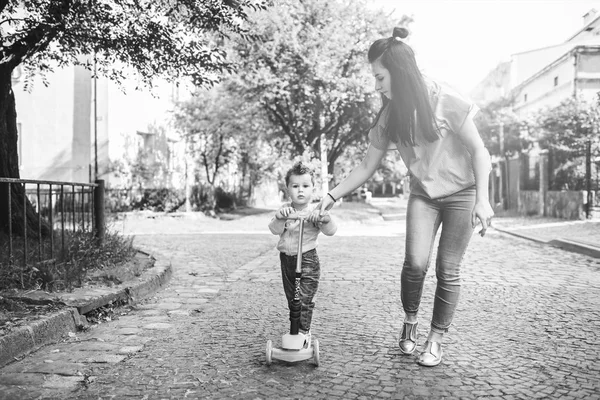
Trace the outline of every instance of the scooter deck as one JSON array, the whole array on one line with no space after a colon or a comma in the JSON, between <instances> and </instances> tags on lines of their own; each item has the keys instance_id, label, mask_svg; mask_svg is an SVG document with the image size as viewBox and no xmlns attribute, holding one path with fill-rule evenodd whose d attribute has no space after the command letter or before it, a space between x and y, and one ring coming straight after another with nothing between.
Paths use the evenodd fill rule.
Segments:
<instances>
[{"instance_id":1,"label":"scooter deck","mask_svg":"<svg viewBox=\"0 0 600 400\"><path fill-rule=\"evenodd\" d=\"M266 349L266 355L267 365L270 365L273 359L289 362L295 362L307 360L312 358L315 365L319 366L319 344L317 339L313 339L313 344L309 347L296 350L285 349L272 346L272 341L268 339Z\"/></svg>"}]
</instances>

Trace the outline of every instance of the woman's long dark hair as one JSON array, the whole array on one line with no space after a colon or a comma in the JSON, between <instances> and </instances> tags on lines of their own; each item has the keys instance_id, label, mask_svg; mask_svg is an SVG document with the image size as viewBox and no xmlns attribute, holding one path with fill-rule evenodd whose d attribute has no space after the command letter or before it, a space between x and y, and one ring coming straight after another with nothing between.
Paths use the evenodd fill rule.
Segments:
<instances>
[{"instance_id":1,"label":"woman's long dark hair","mask_svg":"<svg viewBox=\"0 0 600 400\"><path fill-rule=\"evenodd\" d=\"M385 108L391 102L385 127L385 131L390 140L395 143L399 142L403 145L417 145L423 139L428 142L433 142L439 138L437 127L428 92L423 76L417 66L413 50L407 44L400 40L408 36L408 29L395 27L392 37L377 40L371 46L368 52L368 59L371 64L379 59L383 67L390 72L392 97L391 101L382 95L383 105L376 118L373 126L375 126ZM421 134L419 138L415 137L417 122Z\"/></svg>"}]
</instances>

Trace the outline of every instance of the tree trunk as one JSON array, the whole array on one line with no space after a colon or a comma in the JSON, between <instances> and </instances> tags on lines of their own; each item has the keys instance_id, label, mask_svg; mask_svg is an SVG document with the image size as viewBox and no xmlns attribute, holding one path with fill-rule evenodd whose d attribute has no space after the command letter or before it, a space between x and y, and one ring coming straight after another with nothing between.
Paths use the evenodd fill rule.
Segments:
<instances>
[{"instance_id":1,"label":"tree trunk","mask_svg":"<svg viewBox=\"0 0 600 400\"><path fill-rule=\"evenodd\" d=\"M11 178L20 178L19 172L18 149L18 137L16 107L14 94L12 90L11 74L12 70L0 64L0 177ZM25 191L23 185L19 184L0 183L0 232L9 233L9 218L11 218L13 235L23 235L24 229L24 217L26 214L26 222L28 235L38 236L38 215L28 199L24 201ZM41 234L46 237L50 231L49 225L43 220ZM9 189L11 193L11 214L9 215Z\"/></svg>"}]
</instances>

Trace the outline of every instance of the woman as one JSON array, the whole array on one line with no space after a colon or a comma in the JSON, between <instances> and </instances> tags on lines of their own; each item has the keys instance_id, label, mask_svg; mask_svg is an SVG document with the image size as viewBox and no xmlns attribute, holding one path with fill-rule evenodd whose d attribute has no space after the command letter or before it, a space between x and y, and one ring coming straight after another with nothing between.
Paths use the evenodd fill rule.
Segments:
<instances>
[{"instance_id":1,"label":"woman","mask_svg":"<svg viewBox=\"0 0 600 400\"><path fill-rule=\"evenodd\" d=\"M392 37L377 40L370 47L368 57L376 83L376 89L382 96L383 105L369 133L370 144L363 160L345 179L325 196L321 205L322 212L330 209L336 200L351 192L363 184L374 174L387 150L394 149L399 151L411 175L411 190L407 211L405 257L401 275L401 296L405 317L399 341L400 351L407 355L414 353L417 346L418 313L423 286L436 234L442 225L436 263L437 284L429 335L418 358L419 365L434 366L442 361L442 340L450 325L457 305L460 288L460 265L478 219L483 224L479 235L484 236L494 214L488 198L488 179L491 168L490 157L473 122L477 107L449 89L434 82L426 81L418 69L412 49L402 41L409 34L405 28L395 28Z\"/></svg>"}]
</instances>

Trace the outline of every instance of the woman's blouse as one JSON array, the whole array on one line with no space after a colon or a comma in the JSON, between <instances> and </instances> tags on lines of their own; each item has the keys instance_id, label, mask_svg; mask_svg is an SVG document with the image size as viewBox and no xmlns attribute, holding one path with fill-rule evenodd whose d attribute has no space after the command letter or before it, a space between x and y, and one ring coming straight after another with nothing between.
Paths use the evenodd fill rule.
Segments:
<instances>
[{"instance_id":1,"label":"woman's blouse","mask_svg":"<svg viewBox=\"0 0 600 400\"><path fill-rule=\"evenodd\" d=\"M411 190L417 194L425 195L433 199L445 197L475 185L475 177L470 154L460 138L462 128L467 118L473 118L479 108L451 89L434 82L428 82L429 92L432 106L439 131L439 139L430 143L423 140L416 145L404 145L390 141L385 132L385 127L389 106L382 112L377 123L369 132L369 138L371 145L380 150L398 150L411 176ZM420 136L417 125L416 138Z\"/></svg>"}]
</instances>

